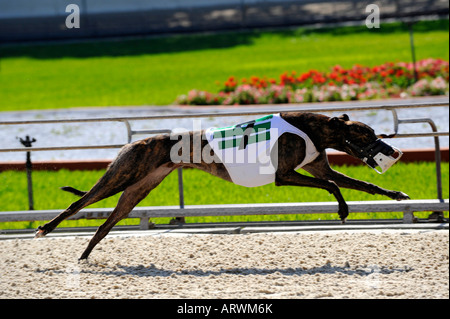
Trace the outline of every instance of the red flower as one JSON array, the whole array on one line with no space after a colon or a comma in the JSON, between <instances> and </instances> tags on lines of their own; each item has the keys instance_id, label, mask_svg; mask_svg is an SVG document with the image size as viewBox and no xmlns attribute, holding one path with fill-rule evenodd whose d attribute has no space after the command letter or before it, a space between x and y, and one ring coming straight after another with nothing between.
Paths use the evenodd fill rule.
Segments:
<instances>
[{"instance_id":1,"label":"red flower","mask_svg":"<svg viewBox=\"0 0 450 319\"><path fill-rule=\"evenodd\" d=\"M310 73L304 73L298 77L297 80L298 82L302 82L306 81L310 76Z\"/></svg>"},{"instance_id":2,"label":"red flower","mask_svg":"<svg viewBox=\"0 0 450 319\"><path fill-rule=\"evenodd\" d=\"M223 84L225 85L225 89L226 91L230 91L234 90L237 85L237 82L235 82L235 78L232 76Z\"/></svg>"},{"instance_id":3,"label":"red flower","mask_svg":"<svg viewBox=\"0 0 450 319\"><path fill-rule=\"evenodd\" d=\"M287 72L284 72L280 77L280 84L283 85L289 84L293 84L295 83L295 79L294 76L289 76ZM290 73L293 75L295 75L295 72Z\"/></svg>"},{"instance_id":4,"label":"red flower","mask_svg":"<svg viewBox=\"0 0 450 319\"><path fill-rule=\"evenodd\" d=\"M338 74L336 72L332 72L330 75L330 78L336 80L338 78Z\"/></svg>"},{"instance_id":5,"label":"red flower","mask_svg":"<svg viewBox=\"0 0 450 319\"><path fill-rule=\"evenodd\" d=\"M259 82L259 78L255 76L251 76L250 79L252 84L255 84Z\"/></svg>"},{"instance_id":6,"label":"red flower","mask_svg":"<svg viewBox=\"0 0 450 319\"><path fill-rule=\"evenodd\" d=\"M326 82L326 77L325 79L322 75L318 74L318 75L313 76L313 83L320 84L322 84Z\"/></svg>"},{"instance_id":7,"label":"red flower","mask_svg":"<svg viewBox=\"0 0 450 319\"><path fill-rule=\"evenodd\" d=\"M259 83L259 87L262 88L266 88L267 86L267 82L263 79L261 79Z\"/></svg>"},{"instance_id":8,"label":"red flower","mask_svg":"<svg viewBox=\"0 0 450 319\"><path fill-rule=\"evenodd\" d=\"M399 69L396 73L396 77L401 77L404 73L403 69Z\"/></svg>"}]
</instances>

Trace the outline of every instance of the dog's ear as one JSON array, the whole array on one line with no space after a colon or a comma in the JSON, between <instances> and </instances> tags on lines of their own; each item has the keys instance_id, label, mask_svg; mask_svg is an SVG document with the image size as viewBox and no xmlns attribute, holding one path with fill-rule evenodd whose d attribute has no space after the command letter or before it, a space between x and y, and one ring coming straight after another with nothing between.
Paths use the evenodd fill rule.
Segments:
<instances>
[{"instance_id":1,"label":"dog's ear","mask_svg":"<svg viewBox=\"0 0 450 319\"><path fill-rule=\"evenodd\" d=\"M339 128L341 124L341 120L337 117L334 117L329 119L330 126L334 129L339 129Z\"/></svg>"},{"instance_id":2,"label":"dog's ear","mask_svg":"<svg viewBox=\"0 0 450 319\"><path fill-rule=\"evenodd\" d=\"M344 122L349 120L349 119L348 115L344 114L341 116L337 117L333 117L329 119L329 123L335 128L338 129Z\"/></svg>"}]
</instances>

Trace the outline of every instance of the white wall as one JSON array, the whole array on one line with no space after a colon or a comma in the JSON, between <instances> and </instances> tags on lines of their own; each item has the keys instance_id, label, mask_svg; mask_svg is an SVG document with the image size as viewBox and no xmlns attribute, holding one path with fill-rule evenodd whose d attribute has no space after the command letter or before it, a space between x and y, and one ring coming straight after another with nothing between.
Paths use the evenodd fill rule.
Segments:
<instances>
[{"instance_id":1,"label":"white wall","mask_svg":"<svg viewBox=\"0 0 450 319\"><path fill-rule=\"evenodd\" d=\"M178 9L222 5L240 5L242 1L251 3L260 2L266 2L267 0L0 0L0 18L33 17L44 17L65 15L65 7L70 4L75 4L79 5L81 12L90 13L132 12L137 11L161 9ZM277 1L284 1L282 0L274 0Z\"/></svg>"},{"instance_id":2,"label":"white wall","mask_svg":"<svg viewBox=\"0 0 450 319\"><path fill-rule=\"evenodd\" d=\"M65 9L67 5L71 3L80 5L81 1L75 0L40 0L36 1L28 0L0 0L0 18L32 17L51 16L61 15L65 14Z\"/></svg>"}]
</instances>

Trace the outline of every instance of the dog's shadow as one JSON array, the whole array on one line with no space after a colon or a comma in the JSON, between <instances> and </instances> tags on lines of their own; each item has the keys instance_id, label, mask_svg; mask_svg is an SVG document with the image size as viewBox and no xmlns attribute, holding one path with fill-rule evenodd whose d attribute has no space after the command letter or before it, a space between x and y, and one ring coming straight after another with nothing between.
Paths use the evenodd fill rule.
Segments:
<instances>
[{"instance_id":1,"label":"dog's shadow","mask_svg":"<svg viewBox=\"0 0 450 319\"><path fill-rule=\"evenodd\" d=\"M389 274L401 272L408 272L414 269L408 267L400 268L394 268L380 267L376 265L366 266L359 266L351 268L347 266L333 266L328 263L322 266L306 269L302 267L292 268L232 268L213 270L188 269L184 270L171 270L158 268L152 264L146 267L142 265L134 266L128 266L119 264L113 267L98 267L94 266L94 269L84 269L81 266L80 273L92 274L96 275L119 276L130 275L140 277L160 277L183 276L188 275L200 277L217 276L226 274L247 276L250 275L268 275L278 273L285 276L291 276L295 275L299 276L321 274L342 274L352 276L358 275L361 276L368 276L374 274Z\"/></svg>"}]
</instances>

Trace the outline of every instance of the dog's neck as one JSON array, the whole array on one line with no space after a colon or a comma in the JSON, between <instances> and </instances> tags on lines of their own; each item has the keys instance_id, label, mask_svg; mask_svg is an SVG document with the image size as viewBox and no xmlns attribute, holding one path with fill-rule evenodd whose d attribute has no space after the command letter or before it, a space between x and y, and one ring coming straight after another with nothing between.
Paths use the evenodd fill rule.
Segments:
<instances>
[{"instance_id":1,"label":"dog's neck","mask_svg":"<svg viewBox=\"0 0 450 319\"><path fill-rule=\"evenodd\" d=\"M339 133L332 129L329 122L329 117L323 115L312 113L302 113L282 113L281 116L289 123L307 134L316 147L317 151L321 152L328 148L331 148L342 151L344 146L339 143L340 138L337 138Z\"/></svg>"}]
</instances>

